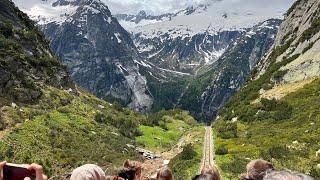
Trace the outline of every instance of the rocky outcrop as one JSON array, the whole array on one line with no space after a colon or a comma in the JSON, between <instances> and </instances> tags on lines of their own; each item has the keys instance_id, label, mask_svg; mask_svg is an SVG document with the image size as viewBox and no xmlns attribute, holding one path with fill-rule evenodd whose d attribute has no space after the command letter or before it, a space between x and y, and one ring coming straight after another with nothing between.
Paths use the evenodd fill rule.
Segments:
<instances>
[{"instance_id":1,"label":"rocky outcrop","mask_svg":"<svg viewBox=\"0 0 320 180\"><path fill-rule=\"evenodd\" d=\"M121 27L116 18L114 18L106 5L99 1L93 0L86 0L73 5L78 6L75 12L60 25L54 22L41 26L42 30L51 41L50 45L56 56L58 56L62 63L67 66L75 82L85 89L101 98L111 101L120 101L123 105L127 105L136 111L146 112L150 110L152 103L152 99L147 90L146 78L139 73L139 66L136 62L140 61L140 57L132 40L129 33ZM60 3L55 5L65 5Z\"/></svg>"},{"instance_id":2,"label":"rocky outcrop","mask_svg":"<svg viewBox=\"0 0 320 180\"><path fill-rule=\"evenodd\" d=\"M36 28L26 15L17 9L11 1L1 1L0 4L0 80L0 97L7 99L9 101L14 101L20 103L31 103L36 101L41 97L42 93L40 88L43 84L65 89L73 88L74 86L67 72L65 67L59 64L58 60L54 58L46 41L43 35L36 30Z\"/></svg>"},{"instance_id":3,"label":"rocky outcrop","mask_svg":"<svg viewBox=\"0 0 320 180\"><path fill-rule=\"evenodd\" d=\"M319 8L320 2L316 0L307 1L299 0L294 5L288 12L285 20L280 27L274 44L267 57L258 65L258 73L256 77L257 78L264 74L272 61L275 57L277 63L283 63L283 64L278 71L281 76L271 80L271 84L275 89L286 84L292 84L314 78L320 76L320 34L319 32L320 28L319 24L320 20L320 12ZM263 91L261 91L263 96Z\"/></svg>"}]
</instances>

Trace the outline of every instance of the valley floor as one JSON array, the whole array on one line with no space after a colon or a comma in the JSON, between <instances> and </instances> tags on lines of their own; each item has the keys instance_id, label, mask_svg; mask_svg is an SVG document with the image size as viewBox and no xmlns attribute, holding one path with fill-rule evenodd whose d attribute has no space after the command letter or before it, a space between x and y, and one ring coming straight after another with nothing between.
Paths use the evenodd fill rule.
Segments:
<instances>
[{"instance_id":1,"label":"valley floor","mask_svg":"<svg viewBox=\"0 0 320 180\"><path fill-rule=\"evenodd\" d=\"M149 134L145 133L143 136L139 137L137 141L139 142L139 139L148 139L153 139L153 142L161 138L165 139L164 135L165 136L170 135L173 131L177 132L181 131L181 134L177 133L170 138L178 140L171 142L171 145L163 143L157 142L157 145L148 143L146 143L144 149L151 150L161 156L158 158L145 160L143 164L143 177L154 177L159 169L162 167L165 161L169 161L178 156L183 150L186 145L191 144L196 151L198 155L197 156L197 160L202 156L203 152L202 148L205 131L202 125L189 126L187 127L185 123L179 122L173 122L168 125L168 129L163 135L157 131L162 131L161 129L159 130L158 127L150 127L149 131L154 133ZM200 167L200 162L198 163L183 169L186 173L185 174L189 179L195 175L196 175L197 171ZM140 127L144 133L146 131L146 127ZM140 140L140 144L142 141Z\"/></svg>"}]
</instances>

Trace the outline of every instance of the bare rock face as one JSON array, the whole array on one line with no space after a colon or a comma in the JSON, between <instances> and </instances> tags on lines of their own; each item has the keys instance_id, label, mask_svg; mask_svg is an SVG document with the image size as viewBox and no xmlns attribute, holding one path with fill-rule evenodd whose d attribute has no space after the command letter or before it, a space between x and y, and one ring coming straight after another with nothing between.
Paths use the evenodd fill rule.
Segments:
<instances>
[{"instance_id":1,"label":"bare rock face","mask_svg":"<svg viewBox=\"0 0 320 180\"><path fill-rule=\"evenodd\" d=\"M281 72L281 77L277 77L277 79L271 79L275 89L280 85L291 84L315 78L320 76L320 31L319 33L320 28L319 24L320 20L320 8L319 10L320 2L317 0L309 0L311 1L298 0L287 13L284 21L279 28L273 47L269 52L269 56L262 60L258 66L258 77L265 73L266 69L270 66L272 59L276 59L276 63L283 63L283 66L280 67L278 71ZM276 57L270 57L275 55L276 53Z\"/></svg>"},{"instance_id":2,"label":"bare rock face","mask_svg":"<svg viewBox=\"0 0 320 180\"><path fill-rule=\"evenodd\" d=\"M99 1L93 0L83 0L76 3L70 4L76 7L76 11L72 14L62 23L52 23L41 26L42 30L51 41L51 47L56 56L58 56L62 63L67 66L75 82L85 89L101 98L111 101L120 101L123 105L127 105L133 109L143 112L150 111L153 101L147 90L147 83L146 79L139 71L139 66L136 62L140 61L140 57L129 33L121 27L116 18L114 18L106 5ZM59 2L52 4L55 6L64 6L67 2Z\"/></svg>"}]
</instances>

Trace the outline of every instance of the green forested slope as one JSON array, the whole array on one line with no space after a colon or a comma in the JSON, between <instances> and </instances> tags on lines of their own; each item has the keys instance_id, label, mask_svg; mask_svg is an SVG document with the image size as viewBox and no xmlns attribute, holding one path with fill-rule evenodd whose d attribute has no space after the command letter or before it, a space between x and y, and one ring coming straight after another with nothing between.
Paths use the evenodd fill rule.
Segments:
<instances>
[{"instance_id":1,"label":"green forested slope","mask_svg":"<svg viewBox=\"0 0 320 180\"><path fill-rule=\"evenodd\" d=\"M237 177L240 173L245 171L246 164L252 159L262 158L272 162L279 169L287 168L309 174L317 179L320 179L320 158L318 153L320 149L320 80L316 73L308 75L308 71L314 66L317 66L318 55L313 52L317 51L319 41L317 33L319 12L318 0L313 2L304 1L298 1L294 5L288 12L287 18L281 26L278 35L282 40L276 43L268 57L263 63L263 71L255 70L243 88L222 107L218 113L219 115L213 126L216 138L215 143L217 164L222 170L224 177ZM300 89L293 91L287 91L284 97L280 96L274 96L278 98L267 97L268 99L262 98L263 94L271 89L276 91L278 87L284 84L288 89L293 88L294 82L309 82ZM300 26L294 23L300 19L304 19L309 16L304 26ZM292 80L299 75L305 75L305 79ZM306 64L310 68L303 68ZM287 81L283 79L286 75Z\"/></svg>"},{"instance_id":2,"label":"green forested slope","mask_svg":"<svg viewBox=\"0 0 320 180\"><path fill-rule=\"evenodd\" d=\"M246 105L255 112L247 116L246 108L242 109L242 106L236 106L238 115L243 117L235 122L225 121L226 113L221 113L221 117L214 123L214 129L216 129L216 142L217 162L223 171L233 177L244 171L246 163L251 159L262 158L272 162L278 168L287 168L303 172L319 178L319 172L316 168L320 161L319 157L316 157L316 153L319 149L320 135L320 79L315 81L296 92L290 94L280 100L264 100L259 104ZM219 153L223 147L227 149L228 153ZM239 163L242 166L234 166Z\"/></svg>"},{"instance_id":3,"label":"green forested slope","mask_svg":"<svg viewBox=\"0 0 320 180\"><path fill-rule=\"evenodd\" d=\"M59 180L61 175L71 172L73 168L86 163L94 163L99 165L104 169L112 170L122 165L125 159L138 160L141 156L126 144L136 145L135 138L143 134L139 129L142 125L149 126L161 126L165 131L166 122L156 115L147 117L121 107L117 104L110 104L92 95L77 87L72 81L66 70L52 54L45 39L25 14L18 10L10 0L2 0L0 4L0 132L0 160L16 163L38 163L43 165L46 174L50 177L54 176ZM194 119L182 111L179 110L165 113L168 118L183 120L187 122Z\"/></svg>"}]
</instances>

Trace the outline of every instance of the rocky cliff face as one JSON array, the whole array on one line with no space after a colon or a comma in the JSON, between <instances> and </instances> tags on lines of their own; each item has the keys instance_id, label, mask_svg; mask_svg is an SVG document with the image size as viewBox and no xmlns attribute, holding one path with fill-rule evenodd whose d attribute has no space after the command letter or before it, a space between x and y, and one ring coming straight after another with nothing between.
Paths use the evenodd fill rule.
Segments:
<instances>
[{"instance_id":1,"label":"rocky cliff face","mask_svg":"<svg viewBox=\"0 0 320 180\"><path fill-rule=\"evenodd\" d=\"M209 71L199 75L190 83L186 91L182 96L180 101L178 102L178 106L190 110L197 118L210 121L216 114L216 113L220 108L233 94L237 92L244 83L246 79L259 61L266 54L273 43L279 26L282 20L272 19L259 24L248 31L244 35L236 39L234 43L229 46L224 54L213 64L211 66Z\"/></svg>"},{"instance_id":2,"label":"rocky cliff face","mask_svg":"<svg viewBox=\"0 0 320 180\"><path fill-rule=\"evenodd\" d=\"M17 9L11 1L1 1L0 4L0 80L0 106L10 102L23 103L27 103L36 102L41 97L42 93L40 87L44 84L53 86L59 88L68 89L74 86L70 79L65 67L59 64L58 60L54 58L46 41L42 34L37 31L36 28L26 15Z\"/></svg>"},{"instance_id":3,"label":"rocky cliff face","mask_svg":"<svg viewBox=\"0 0 320 180\"><path fill-rule=\"evenodd\" d=\"M281 25L274 44L267 57L259 64L258 72L256 78L258 78L266 72L267 68L271 66L272 62L270 59L275 58L277 63L282 63L283 65L279 67L277 76L272 78L267 90L272 91L276 91L281 85L298 83L309 80L320 76L320 56L319 52L320 44L320 32L319 34L320 26L320 18L319 1L307 1L299 0L294 5L287 13L285 21ZM261 89L260 93L264 95L266 89Z\"/></svg>"},{"instance_id":4,"label":"rocky cliff face","mask_svg":"<svg viewBox=\"0 0 320 180\"><path fill-rule=\"evenodd\" d=\"M178 30L172 30L172 31L163 33L159 33L153 36L146 36L143 32L134 35L133 38L136 45L142 57L162 68L170 69L187 73L196 74L199 69L207 67L215 62L224 52L229 45L238 37L244 32L242 31L226 31L218 32L214 34L208 32L204 32L192 35L187 35Z\"/></svg>"},{"instance_id":5,"label":"rocky cliff face","mask_svg":"<svg viewBox=\"0 0 320 180\"><path fill-rule=\"evenodd\" d=\"M111 101L115 100L119 101L135 110L144 112L150 110L152 103L152 99L148 93L145 77L139 73L139 67L136 62L140 60L137 50L131 39L130 35L124 30L118 22L111 14L108 8L102 2L94 0L88 0L84 1L79 1L78 4L70 4L77 8L66 20L59 24L55 22L41 26L42 30L51 41L50 45L55 55L61 59L61 62L67 66L75 82L85 89L100 97ZM59 4L52 4L58 6L63 6L64 4Z\"/></svg>"}]
</instances>

